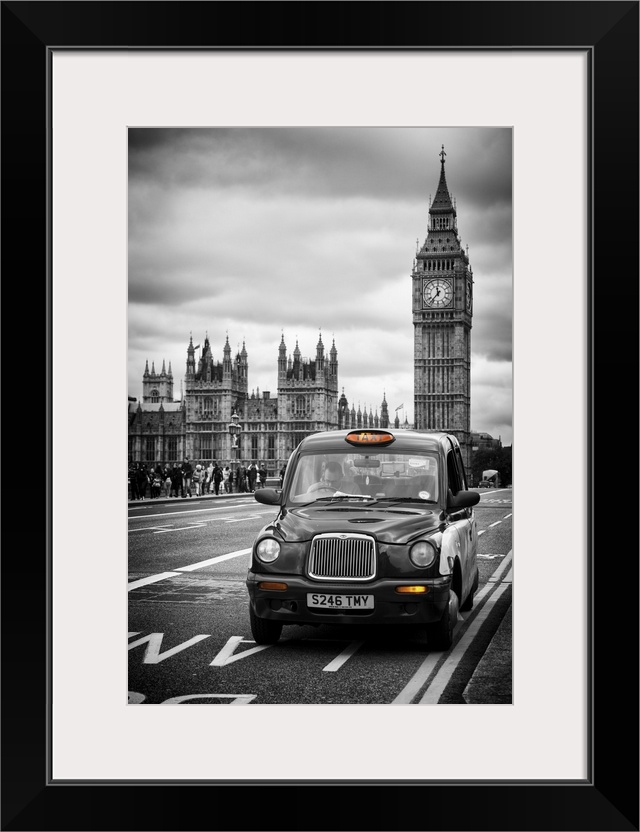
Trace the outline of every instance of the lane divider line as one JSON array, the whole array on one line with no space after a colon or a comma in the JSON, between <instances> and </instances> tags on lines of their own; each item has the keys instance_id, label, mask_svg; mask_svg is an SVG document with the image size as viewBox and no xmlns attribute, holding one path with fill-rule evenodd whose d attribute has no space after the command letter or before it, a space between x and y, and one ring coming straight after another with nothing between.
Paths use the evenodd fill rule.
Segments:
<instances>
[{"instance_id":1,"label":"lane divider line","mask_svg":"<svg viewBox=\"0 0 640 832\"><path fill-rule=\"evenodd\" d=\"M164 572L137 580L128 583L127 589L130 591L137 588L163 580L170 577L175 577L181 573L176 572Z\"/></svg>"},{"instance_id":2,"label":"lane divider line","mask_svg":"<svg viewBox=\"0 0 640 832\"><path fill-rule=\"evenodd\" d=\"M243 555L245 555L251 552L251 548L244 549L218 556L189 565L176 568L176 572L187 572L194 571L203 567L231 559Z\"/></svg>"},{"instance_id":3,"label":"lane divider line","mask_svg":"<svg viewBox=\"0 0 640 832\"><path fill-rule=\"evenodd\" d=\"M234 506L224 506L201 509L186 509L178 511L169 511L146 515L138 515L128 519L150 519L175 515L184 515L196 513L201 513L227 511L227 512L232 508L246 509L246 508L249 503L245 503L241 504L237 504Z\"/></svg>"},{"instance_id":4,"label":"lane divider line","mask_svg":"<svg viewBox=\"0 0 640 832\"><path fill-rule=\"evenodd\" d=\"M443 656L442 651L429 653L413 676L392 702L390 704L410 704L428 679ZM496 575L502 574L506 565L510 562L512 555L511 549L505 559L496 570L482 590L475 597L474 605L478 605L481 601L495 589L495 584L491 579ZM472 610L467 619L478 613ZM461 625L459 621L454 631Z\"/></svg>"},{"instance_id":5,"label":"lane divider line","mask_svg":"<svg viewBox=\"0 0 640 832\"><path fill-rule=\"evenodd\" d=\"M496 588L468 629L453 649L423 695L418 704L437 704L452 676L467 651L472 644L480 628L487 618L504 592L510 588L510 584L503 583Z\"/></svg>"},{"instance_id":6,"label":"lane divider line","mask_svg":"<svg viewBox=\"0 0 640 832\"><path fill-rule=\"evenodd\" d=\"M513 550L509 550L504 560L491 576L488 579L488 583L494 583L500 580L505 571L512 565L513 554Z\"/></svg>"},{"instance_id":7,"label":"lane divider line","mask_svg":"<svg viewBox=\"0 0 640 832\"><path fill-rule=\"evenodd\" d=\"M489 525L488 528L491 528L496 526L503 522L501 521L503 520L499 520Z\"/></svg>"},{"instance_id":8,"label":"lane divider line","mask_svg":"<svg viewBox=\"0 0 640 832\"><path fill-rule=\"evenodd\" d=\"M182 567L179 567L174 570L160 573L137 580L128 583L128 591L163 580L181 575L182 573L195 570L211 564L219 562L250 553L251 549L249 548L225 554L200 562Z\"/></svg>"},{"instance_id":9,"label":"lane divider line","mask_svg":"<svg viewBox=\"0 0 640 832\"><path fill-rule=\"evenodd\" d=\"M176 532L198 528L202 528L207 524L203 523L192 523L188 525L183 527L181 527L164 529L154 532L154 534L167 533Z\"/></svg>"},{"instance_id":10,"label":"lane divider line","mask_svg":"<svg viewBox=\"0 0 640 832\"><path fill-rule=\"evenodd\" d=\"M349 658L364 644L364 640L352 642L348 647L326 666L323 669L324 672L334 672L340 669Z\"/></svg>"}]
</instances>

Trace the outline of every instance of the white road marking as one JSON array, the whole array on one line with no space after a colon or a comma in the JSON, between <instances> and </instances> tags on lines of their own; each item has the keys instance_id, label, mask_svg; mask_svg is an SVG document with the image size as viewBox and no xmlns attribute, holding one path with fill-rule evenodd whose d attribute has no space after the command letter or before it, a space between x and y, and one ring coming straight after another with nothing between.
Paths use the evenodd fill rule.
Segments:
<instances>
[{"instance_id":1,"label":"white road marking","mask_svg":"<svg viewBox=\"0 0 640 832\"><path fill-rule=\"evenodd\" d=\"M478 537L484 534L486 530L482 530L477 532L478 536Z\"/></svg>"},{"instance_id":2,"label":"white road marking","mask_svg":"<svg viewBox=\"0 0 640 832\"><path fill-rule=\"evenodd\" d=\"M331 662L323 668L323 671L328 672L336 672L364 643L364 641L354 641Z\"/></svg>"},{"instance_id":3,"label":"white road marking","mask_svg":"<svg viewBox=\"0 0 640 832\"><path fill-rule=\"evenodd\" d=\"M152 530L152 531L165 529L171 527L165 526L154 526L150 527L143 527L135 529L128 529L129 533L141 531L145 531Z\"/></svg>"},{"instance_id":4,"label":"white road marking","mask_svg":"<svg viewBox=\"0 0 640 832\"><path fill-rule=\"evenodd\" d=\"M434 652L429 653L413 676L392 702L391 704L410 704L418 693L429 677L442 657L442 652ZM495 589L494 583L488 583L483 588L475 597L475 604L481 601L491 592ZM511 560L512 551L510 551L503 562L496 570L493 576L489 580L496 579L494 576L501 575L504 570ZM473 612L467 617L471 618ZM454 633L458 626L459 624L454 629Z\"/></svg>"},{"instance_id":5,"label":"white road marking","mask_svg":"<svg viewBox=\"0 0 640 832\"><path fill-rule=\"evenodd\" d=\"M489 525L488 528L491 528L498 525L503 521L501 520L499 520Z\"/></svg>"},{"instance_id":6,"label":"white road marking","mask_svg":"<svg viewBox=\"0 0 640 832\"><path fill-rule=\"evenodd\" d=\"M175 532L197 528L203 527L207 524L203 523L193 523L183 527L172 528L168 528L153 532L155 534Z\"/></svg>"},{"instance_id":7,"label":"white road marking","mask_svg":"<svg viewBox=\"0 0 640 832\"><path fill-rule=\"evenodd\" d=\"M502 562L492 575L488 578L488 582L492 582L494 583L500 580L505 571L511 566L512 562L512 549L507 554L504 561Z\"/></svg>"},{"instance_id":8,"label":"white road marking","mask_svg":"<svg viewBox=\"0 0 640 832\"><path fill-rule=\"evenodd\" d=\"M437 704L442 694L467 650L471 645L480 628L504 592L509 588L509 584L504 583L496 588L494 592L482 608L464 635L456 645L432 681L418 704Z\"/></svg>"},{"instance_id":9,"label":"white road marking","mask_svg":"<svg viewBox=\"0 0 640 832\"><path fill-rule=\"evenodd\" d=\"M175 571L169 571L150 576L128 583L128 591L172 577L178 577L182 572L193 571L208 565L250 553L251 549L243 549L193 564L182 567L177 567Z\"/></svg>"},{"instance_id":10,"label":"white road marking","mask_svg":"<svg viewBox=\"0 0 640 832\"><path fill-rule=\"evenodd\" d=\"M248 520L252 519L252 517L243 517L241 518L227 520L226 523L244 522Z\"/></svg>"},{"instance_id":11,"label":"white road marking","mask_svg":"<svg viewBox=\"0 0 640 832\"><path fill-rule=\"evenodd\" d=\"M130 691L128 691L128 704L139 704L143 702L147 697L143 694L139 693Z\"/></svg>"},{"instance_id":12,"label":"white road marking","mask_svg":"<svg viewBox=\"0 0 640 832\"><path fill-rule=\"evenodd\" d=\"M493 559L505 557L501 554L478 554L477 556L478 558L489 559Z\"/></svg>"},{"instance_id":13,"label":"white road marking","mask_svg":"<svg viewBox=\"0 0 640 832\"><path fill-rule=\"evenodd\" d=\"M243 555L245 555L251 552L251 548L244 549L218 556L186 566L176 568L176 571L181 572L185 572L194 571L203 567L231 559Z\"/></svg>"},{"instance_id":14,"label":"white road marking","mask_svg":"<svg viewBox=\"0 0 640 832\"><path fill-rule=\"evenodd\" d=\"M174 697L165 700L160 704L178 704L187 701L197 699L230 699L229 705L235 705L248 704L255 699L257 695L212 694L193 694Z\"/></svg>"},{"instance_id":15,"label":"white road marking","mask_svg":"<svg viewBox=\"0 0 640 832\"><path fill-rule=\"evenodd\" d=\"M233 636L228 640L226 644L218 653L209 666L222 667L262 651L274 645L269 644L265 645L258 645L243 652L237 655L233 655L234 651L238 647L240 643L251 643L255 644L255 642L245 639L241 636Z\"/></svg>"},{"instance_id":16,"label":"white road marking","mask_svg":"<svg viewBox=\"0 0 640 832\"><path fill-rule=\"evenodd\" d=\"M128 644L128 650L129 650L146 643L147 645L143 659L143 664L157 664L174 655L203 640L211 637L210 634L205 634L197 635L186 641L160 654L160 649L162 645L163 633L153 633Z\"/></svg>"},{"instance_id":17,"label":"white road marking","mask_svg":"<svg viewBox=\"0 0 640 832\"><path fill-rule=\"evenodd\" d=\"M511 513L506 515L505 516L503 519L507 519L513 516L512 515Z\"/></svg>"},{"instance_id":18,"label":"white road marking","mask_svg":"<svg viewBox=\"0 0 640 832\"><path fill-rule=\"evenodd\" d=\"M181 573L175 572L164 572L137 580L128 583L128 591L162 580L179 575Z\"/></svg>"},{"instance_id":19,"label":"white road marking","mask_svg":"<svg viewBox=\"0 0 640 832\"><path fill-rule=\"evenodd\" d=\"M167 511L146 515L137 516L129 519L150 519L175 515L184 515L196 513L201 513L227 511L234 508L242 509L246 509L248 503L243 503L232 506L221 506L217 508L213 507L204 509L186 509L178 511Z\"/></svg>"}]
</instances>

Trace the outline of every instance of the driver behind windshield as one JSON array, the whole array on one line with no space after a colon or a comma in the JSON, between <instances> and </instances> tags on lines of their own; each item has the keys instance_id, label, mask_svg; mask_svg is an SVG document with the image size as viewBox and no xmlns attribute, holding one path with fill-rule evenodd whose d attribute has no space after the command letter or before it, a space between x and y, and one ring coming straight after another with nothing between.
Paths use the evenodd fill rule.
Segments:
<instances>
[{"instance_id":1,"label":"driver behind windshield","mask_svg":"<svg viewBox=\"0 0 640 832\"><path fill-rule=\"evenodd\" d=\"M323 472L321 480L309 486L306 493L321 492L329 492L333 494L339 491L349 493L358 493L354 482L344 478L341 464L334 460L327 462Z\"/></svg>"}]
</instances>

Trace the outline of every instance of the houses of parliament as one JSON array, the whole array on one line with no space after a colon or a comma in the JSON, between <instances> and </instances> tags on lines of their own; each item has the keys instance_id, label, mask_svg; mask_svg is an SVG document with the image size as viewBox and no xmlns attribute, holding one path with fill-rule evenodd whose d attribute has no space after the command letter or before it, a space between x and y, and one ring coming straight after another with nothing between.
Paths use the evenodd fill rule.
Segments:
<instances>
[{"instance_id":1,"label":"houses of parliament","mask_svg":"<svg viewBox=\"0 0 640 832\"><path fill-rule=\"evenodd\" d=\"M187 458L193 461L215 460L224 465L239 459L264 463L270 477L277 473L300 441L310 433L345 428L391 427L384 390L379 410L365 412L350 406L343 389L339 395L338 356L335 339L327 353L320 334L313 359L303 358L297 340L293 353L288 352L283 333L274 355L278 391L249 391L249 360L245 343L233 357L227 334L221 361L215 359L207 335L197 362L192 337L187 347L183 394L179 401L174 401L174 381L171 365L156 372L154 363L144 369L142 401L128 400L129 461L169 463ZM471 334L473 311L473 273L458 232L457 208L450 195L445 177L445 147L440 154L440 175L434 199L430 200L428 224L423 244L418 244L410 274L414 344L414 403L415 425L400 424L396 415L393 426L428 431L445 431L457 435L467 471L471 464L470 396ZM235 413L240 426L239 451L233 448L229 426Z\"/></svg>"},{"instance_id":2,"label":"houses of parliament","mask_svg":"<svg viewBox=\"0 0 640 832\"><path fill-rule=\"evenodd\" d=\"M297 340L293 353L288 353L283 333L277 351L277 395L272 396L270 391L249 391L249 358L245 343L233 357L227 336L222 353L222 361L215 360L209 338L205 337L200 357L197 362L192 337L187 348L186 370L182 400L174 402L174 379L170 364L157 373L153 362L150 371L147 361L142 380L143 388L142 401L128 400L129 460L150 463L180 461L185 458L195 461L215 460L220 464L232 464L237 459L264 463L270 476L276 474L302 439L313 432L349 428L389 427L388 407L384 393L379 412L351 408L343 391L339 396L338 377L338 356L335 340L327 353L320 333L313 359L303 358ZM229 426L235 413L241 428L238 440L239 450L233 448Z\"/></svg>"}]
</instances>

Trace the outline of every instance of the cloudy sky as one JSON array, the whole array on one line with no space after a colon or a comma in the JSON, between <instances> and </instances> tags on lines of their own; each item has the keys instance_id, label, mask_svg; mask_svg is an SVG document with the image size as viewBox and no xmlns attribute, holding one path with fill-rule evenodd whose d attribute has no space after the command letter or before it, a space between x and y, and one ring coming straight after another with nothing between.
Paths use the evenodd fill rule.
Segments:
<instances>
[{"instance_id":1,"label":"cloudy sky","mask_svg":"<svg viewBox=\"0 0 640 832\"><path fill-rule=\"evenodd\" d=\"M128 395L140 398L145 361L159 372L164 361L173 365L175 399L180 397L190 333L199 345L208 332L215 361L220 360L227 332L233 355L246 341L250 388L277 394L277 353L282 333L290 354L298 341L303 356L314 359L320 331L327 351L335 338L339 364L339 386L351 404L376 411L385 393L391 414L413 419L413 334L410 273L416 248L426 237L430 194L435 196L440 172L439 152L445 144L447 185L457 204L459 233L474 272L471 427L512 443L512 135L508 128L395 128L165 129L142 128L129 130Z\"/></svg>"}]
</instances>

